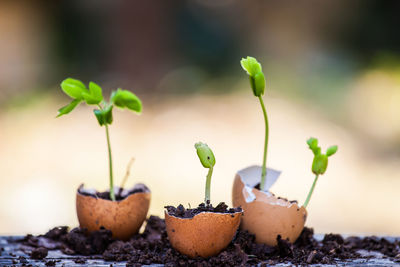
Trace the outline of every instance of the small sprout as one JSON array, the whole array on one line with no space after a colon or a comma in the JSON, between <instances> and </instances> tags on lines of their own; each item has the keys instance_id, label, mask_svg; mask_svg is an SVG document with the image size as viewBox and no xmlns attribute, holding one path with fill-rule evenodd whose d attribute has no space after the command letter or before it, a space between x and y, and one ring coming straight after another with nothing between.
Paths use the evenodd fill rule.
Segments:
<instances>
[{"instance_id":1,"label":"small sprout","mask_svg":"<svg viewBox=\"0 0 400 267\"><path fill-rule=\"evenodd\" d=\"M195 144L195 149L196 147L197 154L204 168L210 168L214 166L215 164L215 158L213 153L211 149L206 144L199 142Z\"/></svg>"},{"instance_id":2,"label":"small sprout","mask_svg":"<svg viewBox=\"0 0 400 267\"><path fill-rule=\"evenodd\" d=\"M93 110L95 116L100 126L105 126L108 149L109 162L110 196L111 200L115 201L114 185L113 178L113 169L111 149L108 125L111 125L113 121L113 117L112 112L114 105L120 108L126 108L132 111L139 113L142 111L142 104L140 99L136 95L129 91L120 89L111 93L110 102L105 101L103 97L102 88L97 84L93 82L89 82L89 88L86 88L85 84L78 80L70 78L66 78L61 84L61 87L65 94L66 94L73 99L69 104L59 109L57 117L70 113L75 108L82 102L84 102L88 105L95 105L99 108Z\"/></svg>"},{"instance_id":3,"label":"small sprout","mask_svg":"<svg viewBox=\"0 0 400 267\"><path fill-rule=\"evenodd\" d=\"M261 178L260 189L264 190L266 182L266 171L267 173L266 165L267 153L269 130L268 119L264 103L262 96L264 95L265 85L265 77L262 71L262 67L260 63L254 58L249 56L246 58L242 58L241 63L242 68L246 71L249 76L250 84L254 94L259 100L262 108L265 124L265 137L264 148L262 169Z\"/></svg>"},{"instance_id":4,"label":"small sprout","mask_svg":"<svg viewBox=\"0 0 400 267\"><path fill-rule=\"evenodd\" d=\"M249 76L250 82L253 92L254 95L258 97L262 96L264 94L265 84L265 78L263 73L261 64L254 58L248 56L246 59L242 58L241 63L242 68L246 71Z\"/></svg>"},{"instance_id":5,"label":"small sprout","mask_svg":"<svg viewBox=\"0 0 400 267\"><path fill-rule=\"evenodd\" d=\"M206 178L205 197L205 202L206 204L210 202L210 191L211 177L213 172L213 168L215 164L215 159L214 155L212 151L208 146L207 144L200 142L199 142L195 144L196 151L199 158L204 168L208 168L210 170L209 171Z\"/></svg>"},{"instance_id":6,"label":"small sprout","mask_svg":"<svg viewBox=\"0 0 400 267\"><path fill-rule=\"evenodd\" d=\"M314 158L312 164L312 172L316 175L313 183L306 200L303 206L307 207L315 187L317 181L319 176L325 173L328 165L328 158L337 152L338 146L332 146L328 148L326 154L321 154L321 149L318 145L318 140L315 138L310 138L306 141L309 147L312 151L314 155Z\"/></svg>"}]
</instances>

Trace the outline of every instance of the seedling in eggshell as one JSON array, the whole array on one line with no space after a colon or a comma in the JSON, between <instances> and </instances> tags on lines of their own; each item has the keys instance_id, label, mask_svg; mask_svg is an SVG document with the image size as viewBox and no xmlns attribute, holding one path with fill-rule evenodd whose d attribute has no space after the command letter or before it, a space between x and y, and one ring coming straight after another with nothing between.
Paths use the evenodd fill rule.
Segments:
<instances>
[{"instance_id":1,"label":"seedling in eggshell","mask_svg":"<svg viewBox=\"0 0 400 267\"><path fill-rule=\"evenodd\" d=\"M140 99L133 93L127 90L123 90L119 88L111 93L110 100L106 101L103 96L102 89L99 85L93 82L89 83L88 89L85 84L78 80L71 78L67 78L61 83L61 87L65 94L67 94L72 100L69 104L59 109L57 117L68 114L77 107L80 103L84 102L88 105L96 106L97 108L93 110L95 116L100 126L105 126L108 151L109 163L109 176L110 200L115 201L113 174L113 166L111 149L109 131L109 125L111 125L113 121L112 111L115 106L122 109L127 109L141 114L142 108L142 104Z\"/></svg>"},{"instance_id":2,"label":"seedling in eggshell","mask_svg":"<svg viewBox=\"0 0 400 267\"><path fill-rule=\"evenodd\" d=\"M195 144L196 151L199 158L204 168L208 168L209 169L208 173L206 177L205 196L205 204L209 204L210 202L210 193L211 179L213 171L213 168L215 164L215 159L214 155L212 151L208 146L207 144L200 142L199 142Z\"/></svg>"},{"instance_id":3,"label":"seedling in eggshell","mask_svg":"<svg viewBox=\"0 0 400 267\"><path fill-rule=\"evenodd\" d=\"M241 63L242 68L246 71L249 76L250 83L253 93L259 100L263 113L265 124L265 137L264 148L262 169L260 187L261 190L264 190L266 182L266 176L267 172L266 165L267 153L269 130L268 119L266 110L262 96L264 95L265 87L265 77L262 71L262 67L260 63L254 58L249 56L246 58L242 58Z\"/></svg>"}]
</instances>

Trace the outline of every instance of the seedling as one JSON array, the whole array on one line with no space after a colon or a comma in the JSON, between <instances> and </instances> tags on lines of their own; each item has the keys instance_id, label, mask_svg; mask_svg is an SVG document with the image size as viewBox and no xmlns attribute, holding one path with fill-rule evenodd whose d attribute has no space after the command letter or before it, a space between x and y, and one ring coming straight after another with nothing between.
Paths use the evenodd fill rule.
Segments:
<instances>
[{"instance_id":1,"label":"seedling","mask_svg":"<svg viewBox=\"0 0 400 267\"><path fill-rule=\"evenodd\" d=\"M241 64L242 68L246 71L249 76L250 83L254 96L258 97L260 102L263 113L265 124L265 137L264 148L262 169L261 178L260 189L264 190L266 182L266 175L267 171L266 166L267 153L269 130L268 119L266 110L262 96L264 95L265 83L265 78L263 73L261 64L253 57L247 57L246 59L242 57Z\"/></svg>"},{"instance_id":2,"label":"seedling","mask_svg":"<svg viewBox=\"0 0 400 267\"><path fill-rule=\"evenodd\" d=\"M328 164L328 158L337 152L338 146L334 145L335 146L331 146L327 149L326 154L321 154L321 149L318 145L318 139L314 138L310 138L306 141L309 147L312 151L314 155L314 158L312 164L312 172L316 175L313 183L306 200L303 206L306 208L309 202L315 187L317 181L319 176L320 175L324 174L327 168Z\"/></svg>"},{"instance_id":3,"label":"seedling","mask_svg":"<svg viewBox=\"0 0 400 267\"><path fill-rule=\"evenodd\" d=\"M209 169L208 173L206 177L205 196L205 204L210 203L210 191L211 177L213 172L213 168L215 164L215 159L214 155L212 151L208 146L207 144L200 142L199 142L195 144L196 151L201 163L202 164L204 168L208 168Z\"/></svg>"},{"instance_id":4,"label":"seedling","mask_svg":"<svg viewBox=\"0 0 400 267\"><path fill-rule=\"evenodd\" d=\"M113 174L113 168L112 157L108 125L111 125L113 121L112 111L114 106L123 109L127 109L139 113L142 111L142 104L140 99L136 95L129 91L118 88L116 91L112 91L110 98L108 102L103 98L102 88L94 82L90 82L88 89L81 81L71 78L67 78L61 83L61 87L65 94L66 94L73 99L69 104L59 109L57 117L70 113L75 108L81 103L84 102L88 105L98 106L93 111L100 126L104 126L106 133L108 152L109 162L110 200L115 201Z\"/></svg>"}]
</instances>

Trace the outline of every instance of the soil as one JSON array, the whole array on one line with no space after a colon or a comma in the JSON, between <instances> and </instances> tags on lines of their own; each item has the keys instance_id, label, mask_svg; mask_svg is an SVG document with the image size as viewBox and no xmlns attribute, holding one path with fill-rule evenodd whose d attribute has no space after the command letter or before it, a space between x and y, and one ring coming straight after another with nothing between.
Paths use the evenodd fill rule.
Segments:
<instances>
[{"instance_id":1,"label":"soil","mask_svg":"<svg viewBox=\"0 0 400 267\"><path fill-rule=\"evenodd\" d=\"M170 266L253 266L259 264L263 266L281 263L290 263L298 265L319 264L334 264L339 260L363 258L357 251L361 249L379 252L395 261L400 261L400 241L392 243L385 239L372 236L363 238L355 237L344 238L337 234L327 234L322 241L314 240L313 229L305 227L296 243L292 244L278 236L278 246L274 247L255 243L255 236L239 229L234 239L227 248L218 255L207 259L191 259L174 250L169 243L163 220L155 216L149 216L144 233L135 235L130 240L125 242L112 239L110 231L104 229L91 233L79 228L75 228L68 232L67 227L58 227L51 230L46 235L36 236L28 235L21 241L24 245L28 245L37 248L42 247L46 249L61 249L64 253L78 255L89 255L109 261L127 261L127 266L139 266L143 264L160 263ZM76 258L76 261L85 262L89 257ZM46 262L50 266L54 262Z\"/></svg>"},{"instance_id":2,"label":"soil","mask_svg":"<svg viewBox=\"0 0 400 267\"><path fill-rule=\"evenodd\" d=\"M181 218L192 218L196 215L202 212L206 212L223 213L233 214L237 212L242 212L242 209L240 207L234 208L228 208L228 207L224 202L220 202L216 207L214 207L210 204L209 200L207 203L203 203L199 204L197 208L190 209L185 209L183 205L181 204L177 207L171 206L167 206L163 207L168 210L167 211L169 215Z\"/></svg>"},{"instance_id":3,"label":"soil","mask_svg":"<svg viewBox=\"0 0 400 267\"><path fill-rule=\"evenodd\" d=\"M150 191L146 185L142 184L136 184L133 188L127 189L116 187L115 194L116 201L120 201L124 199L133 194L138 193L150 192ZM93 189L85 189L82 184L78 189L78 193L79 193L86 196L90 196L95 198L99 198L107 200L110 200L109 190L101 192L99 192Z\"/></svg>"}]
</instances>

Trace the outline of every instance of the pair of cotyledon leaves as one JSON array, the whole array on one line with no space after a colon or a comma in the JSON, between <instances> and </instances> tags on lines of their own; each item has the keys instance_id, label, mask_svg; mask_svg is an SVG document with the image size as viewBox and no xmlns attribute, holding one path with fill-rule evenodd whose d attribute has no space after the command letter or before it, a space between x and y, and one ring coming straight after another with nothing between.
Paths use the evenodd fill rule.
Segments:
<instances>
[{"instance_id":1,"label":"pair of cotyledon leaves","mask_svg":"<svg viewBox=\"0 0 400 267\"><path fill-rule=\"evenodd\" d=\"M82 102L86 102L89 105L97 105L101 109L95 109L94 113L100 125L111 124L113 119L112 116L112 110L114 105L122 109L126 108L132 111L139 113L142 111L142 104L140 99L133 93L127 90L118 89L112 92L110 97L110 101L106 102L103 97L102 88L94 82L89 82L89 88L86 87L85 84L78 80L70 78L67 78L61 83L61 87L65 94L66 94L73 99L69 104L59 109L57 117L70 113L76 106Z\"/></svg>"}]
</instances>

